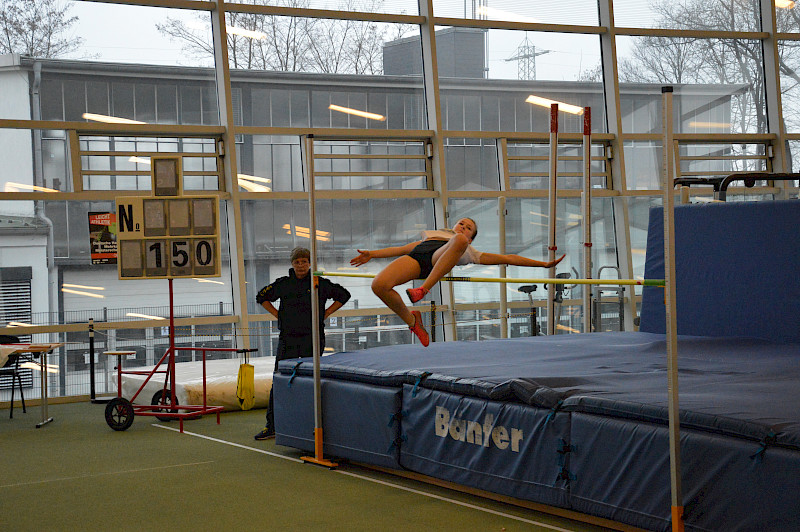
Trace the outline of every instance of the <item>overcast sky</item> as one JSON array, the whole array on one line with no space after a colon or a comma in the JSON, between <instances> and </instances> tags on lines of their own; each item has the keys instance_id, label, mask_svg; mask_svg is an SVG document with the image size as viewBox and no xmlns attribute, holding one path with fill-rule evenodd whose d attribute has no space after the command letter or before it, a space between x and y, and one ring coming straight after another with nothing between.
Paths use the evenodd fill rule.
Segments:
<instances>
[{"instance_id":1,"label":"overcast sky","mask_svg":"<svg viewBox=\"0 0 800 532\"><path fill-rule=\"evenodd\" d=\"M171 41L157 31L156 24L168 17L193 20L196 13L184 10L77 1L73 3L72 14L80 18L75 33L84 39L82 50L71 57L102 61L170 65L188 65L193 63L182 56L180 44ZM536 59L537 79L556 80L575 80L581 71L590 70L600 62L599 41L597 35L580 35L492 30L488 42L489 78L517 79L518 62L506 60L517 55L519 47L525 44L535 46L537 51L550 50ZM596 0L547 0L536 2L536 19L531 2L518 0L494 0L490 7L495 18L503 18L505 13L519 14L517 20L569 23L567 16L572 13L578 23L593 24L596 19ZM630 24L630 15L636 15L640 25L644 25L641 21L650 16L645 3L640 0L614 0L618 11L626 13L623 21ZM437 4L437 14L443 16L463 16L464 0L444 0ZM388 3L394 11L402 11L407 4L415 9L416 1L394 0ZM335 7L335 0L311 0L314 7ZM468 13L472 8L472 0L468 0Z\"/></svg>"}]
</instances>

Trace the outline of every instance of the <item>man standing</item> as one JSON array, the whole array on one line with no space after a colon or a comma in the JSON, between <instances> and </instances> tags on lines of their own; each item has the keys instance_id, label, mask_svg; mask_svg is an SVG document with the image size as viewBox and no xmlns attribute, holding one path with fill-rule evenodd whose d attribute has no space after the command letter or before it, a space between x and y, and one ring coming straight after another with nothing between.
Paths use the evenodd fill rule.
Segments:
<instances>
[{"instance_id":1,"label":"man standing","mask_svg":"<svg viewBox=\"0 0 800 532\"><path fill-rule=\"evenodd\" d=\"M276 353L275 372L280 360L313 356L313 346L311 308L311 281L314 276L310 274L310 250L298 246L291 253L291 268L288 276L282 277L260 290L256 299L267 311L278 319L279 337ZM325 348L324 321L333 313L344 305L352 297L344 287L317 276L320 314L320 352ZM275 436L273 394L271 389L264 430L255 435L255 440L265 440ZM280 300L279 308L274 307L273 302ZM330 306L324 308L328 300L333 300Z\"/></svg>"}]
</instances>

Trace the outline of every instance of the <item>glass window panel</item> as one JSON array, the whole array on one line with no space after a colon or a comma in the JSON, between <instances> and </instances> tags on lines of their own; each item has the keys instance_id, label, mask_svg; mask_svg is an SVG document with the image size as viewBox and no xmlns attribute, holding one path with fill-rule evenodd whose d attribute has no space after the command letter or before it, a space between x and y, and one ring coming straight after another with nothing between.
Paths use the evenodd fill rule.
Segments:
<instances>
[{"instance_id":1,"label":"glass window panel","mask_svg":"<svg viewBox=\"0 0 800 532\"><path fill-rule=\"evenodd\" d=\"M82 115L86 106L86 93L85 82L73 80L63 80L64 96L65 120L74 121L82 120ZM133 116L130 114L129 118Z\"/></svg>"},{"instance_id":2,"label":"glass window panel","mask_svg":"<svg viewBox=\"0 0 800 532\"><path fill-rule=\"evenodd\" d=\"M800 32L800 21L795 10L797 3L793 0L775 0L777 31L785 33L795 33Z\"/></svg>"},{"instance_id":3,"label":"glass window panel","mask_svg":"<svg viewBox=\"0 0 800 532\"><path fill-rule=\"evenodd\" d=\"M135 119L134 90L133 84L124 83L112 83L112 112L115 117L133 120ZM67 110L76 107L68 105Z\"/></svg>"},{"instance_id":4,"label":"glass window panel","mask_svg":"<svg viewBox=\"0 0 800 532\"><path fill-rule=\"evenodd\" d=\"M625 152L625 173L628 190L661 190L661 171L663 164L661 142L643 141L627 141L622 145Z\"/></svg>"},{"instance_id":5,"label":"glass window panel","mask_svg":"<svg viewBox=\"0 0 800 532\"><path fill-rule=\"evenodd\" d=\"M686 178L721 178L736 172L766 172L768 167L764 144L730 143L680 143L679 148L679 161L678 176ZM627 186L629 190L660 190L662 186L663 155L660 141L627 141L624 143ZM703 190L695 186L692 190Z\"/></svg>"},{"instance_id":6,"label":"glass window panel","mask_svg":"<svg viewBox=\"0 0 800 532\"><path fill-rule=\"evenodd\" d=\"M76 44L70 51L70 55L76 57L91 57L102 62L147 64L173 66L191 64L195 66L213 66L213 54L210 47L190 47L186 45L187 39L178 37L182 33L200 33L193 28L202 21L208 26L210 19L209 12L178 9L97 3L71 2L69 15L77 17L74 40ZM124 23L109 23L109 21L124 21Z\"/></svg>"},{"instance_id":7,"label":"glass window panel","mask_svg":"<svg viewBox=\"0 0 800 532\"><path fill-rule=\"evenodd\" d=\"M472 190L499 190L500 186L496 142L492 139L478 139L479 145L468 145L465 139L460 139L448 137L445 144L445 158L447 177L447 185L449 190L457 191Z\"/></svg>"},{"instance_id":8,"label":"glass window panel","mask_svg":"<svg viewBox=\"0 0 800 532\"><path fill-rule=\"evenodd\" d=\"M657 207L662 205L662 198L658 197L632 197L624 199L628 205L628 211L630 227L631 257L633 264L633 274L634 278L644 278L644 267L646 255L648 226L649 224L649 212L651 207ZM641 293L641 287L637 287L637 293Z\"/></svg>"},{"instance_id":9,"label":"glass window panel","mask_svg":"<svg viewBox=\"0 0 800 532\"><path fill-rule=\"evenodd\" d=\"M44 139L42 142L42 156L44 183L44 187L62 191L71 191L72 187L71 176L67 174L66 157L66 143L61 139Z\"/></svg>"},{"instance_id":10,"label":"glass window panel","mask_svg":"<svg viewBox=\"0 0 800 532\"><path fill-rule=\"evenodd\" d=\"M434 226L432 202L418 199L395 199L391 200L318 200L317 217L319 268L330 271L355 271L348 263L356 254L356 249L376 249L405 244L419 238L420 231ZM243 203L242 216L245 234L252 234L252 239L245 239L246 257L254 257L253 261L246 260L248 301L253 301L258 290L276 278L288 274L290 250L297 246L308 246L308 205L306 201L247 201ZM331 279L343 285L351 292L353 298L346 308L384 308L384 304L371 292L370 279ZM375 260L357 270L368 273L376 273L387 264L389 260ZM411 338L404 338L402 342L407 343Z\"/></svg>"},{"instance_id":11,"label":"glass window panel","mask_svg":"<svg viewBox=\"0 0 800 532\"><path fill-rule=\"evenodd\" d=\"M550 166L549 160L550 152L549 144L542 143L518 142L508 141L508 161L510 189L515 190L524 189L548 189L549 178ZM569 144L561 143L557 152L558 160L557 167L558 189L583 189L583 149L581 144ZM591 178L592 186L602 188L606 186L607 173L604 146L594 144L592 148Z\"/></svg>"},{"instance_id":12,"label":"glass window panel","mask_svg":"<svg viewBox=\"0 0 800 532\"><path fill-rule=\"evenodd\" d=\"M336 141L315 143L315 156L316 185L318 190L357 190L376 189L380 190L427 189L426 175L416 175L426 173L425 145L421 142ZM239 185L244 189L255 191L265 191L258 187L267 187L275 191L305 191L300 156L299 137L268 136L264 135L254 136L245 135L245 145L252 143L252 152L241 153L241 171L257 179L240 178ZM344 175L319 175L327 172L336 172ZM390 175L386 172L400 172L400 175ZM246 168L253 168L252 173L245 172Z\"/></svg>"},{"instance_id":13,"label":"glass window panel","mask_svg":"<svg viewBox=\"0 0 800 532\"><path fill-rule=\"evenodd\" d=\"M436 33L437 59L440 78L499 79L513 80L585 81L595 77L599 81L599 68L601 57L598 36L564 33L452 27L438 27ZM525 92L541 89L526 83ZM409 47L413 44L410 39L404 39L404 46ZM562 87L559 92L570 92Z\"/></svg>"},{"instance_id":14,"label":"glass window panel","mask_svg":"<svg viewBox=\"0 0 800 532\"><path fill-rule=\"evenodd\" d=\"M86 111L90 113L104 115L110 115L110 109L109 86L108 82L92 81L87 81L86 86L87 97L86 106Z\"/></svg>"},{"instance_id":15,"label":"glass window panel","mask_svg":"<svg viewBox=\"0 0 800 532\"><path fill-rule=\"evenodd\" d=\"M800 133L800 76L796 73L800 71L800 41L787 41L779 41L779 55L782 113L785 129L788 133ZM796 164L793 168L800 168Z\"/></svg>"},{"instance_id":16,"label":"glass window panel","mask_svg":"<svg viewBox=\"0 0 800 532\"><path fill-rule=\"evenodd\" d=\"M434 11L436 16L457 18L536 23L582 25L595 25L599 23L597 2L593 0L542 0L535 2L528 2L520 0L493 0L489 6L489 2L465 2L461 0L434 0Z\"/></svg>"},{"instance_id":17,"label":"glass window panel","mask_svg":"<svg viewBox=\"0 0 800 532\"><path fill-rule=\"evenodd\" d=\"M506 218L506 253L512 253L538 260L548 260L548 200L544 198L529 199L509 198L506 203L508 214ZM558 199L557 206L556 244L559 256L564 253L568 256L558 265L557 272L569 272L575 277L574 267L579 273L582 269L583 235L580 198ZM450 200L451 220L467 217L475 219L479 227L479 233L473 245L477 250L499 253L497 200L471 200ZM593 260L596 268L607 265L617 266L615 239L613 228L612 201L607 198L598 198L592 202L592 226ZM462 302L499 301L499 287L492 283L485 285L478 283L455 283L454 286ZM459 269L459 275L486 277L499 277L499 266L470 265ZM546 276L546 269L508 266L507 277L524 278L540 278ZM517 284L506 285L509 300L527 300L527 296L517 290ZM541 295L546 297L546 290Z\"/></svg>"},{"instance_id":18,"label":"glass window panel","mask_svg":"<svg viewBox=\"0 0 800 532\"><path fill-rule=\"evenodd\" d=\"M599 73L600 57L598 36L502 30L477 31L463 28L445 28L437 31L437 49L444 127L449 130L476 129L484 131L549 132L550 123L550 102L536 104L527 102L531 96L580 107L589 106L594 109L593 131L606 131L602 87ZM580 115L560 112L559 129L563 132L582 132L582 119ZM549 49L537 47L536 42L547 43ZM484 59L488 48L488 62Z\"/></svg>"},{"instance_id":19,"label":"glass window panel","mask_svg":"<svg viewBox=\"0 0 800 532\"><path fill-rule=\"evenodd\" d=\"M615 26L625 27L706 30L760 31L760 11L759 2L718 0L704 1L694 0L675 2L644 2L640 0L613 0Z\"/></svg>"},{"instance_id":20,"label":"glass window panel","mask_svg":"<svg viewBox=\"0 0 800 532\"><path fill-rule=\"evenodd\" d=\"M157 122L165 124L174 124L178 123L178 116L177 111L178 107L177 88L175 85L162 85L160 84L156 86L157 96L156 104Z\"/></svg>"},{"instance_id":21,"label":"glass window panel","mask_svg":"<svg viewBox=\"0 0 800 532\"><path fill-rule=\"evenodd\" d=\"M181 123L186 124L200 124L202 119L201 87L192 86L185 86L181 85L179 92L180 95Z\"/></svg>"},{"instance_id":22,"label":"glass window panel","mask_svg":"<svg viewBox=\"0 0 800 532\"><path fill-rule=\"evenodd\" d=\"M64 120L63 81L58 80L42 79L40 90L41 108L42 120Z\"/></svg>"},{"instance_id":23,"label":"glass window panel","mask_svg":"<svg viewBox=\"0 0 800 532\"><path fill-rule=\"evenodd\" d=\"M134 84L135 98L135 116L136 120L144 122L152 123L156 122L156 102L155 85L151 84Z\"/></svg>"},{"instance_id":24,"label":"glass window panel","mask_svg":"<svg viewBox=\"0 0 800 532\"><path fill-rule=\"evenodd\" d=\"M661 85L675 85L674 100L674 129L676 133L691 132L736 133L762 133L766 131L766 115L761 45L760 41L739 39L685 39L661 37L621 37L617 38L620 78L620 94L623 128L625 133L661 133Z\"/></svg>"},{"instance_id":25,"label":"glass window panel","mask_svg":"<svg viewBox=\"0 0 800 532\"><path fill-rule=\"evenodd\" d=\"M242 123L256 126L370 128L423 128L422 111L421 52L418 30L412 26L349 21L338 21L258 16L255 20L260 24L297 24L305 28L314 39L296 51L294 64L276 63L271 51L260 44L256 53L264 55L257 62L250 63L232 59L231 84L242 91L241 102L251 102L242 106ZM244 69L283 71L295 74L277 84L274 78L265 78L255 83L252 76L245 74ZM343 50L342 54L333 58L329 50ZM243 52L238 48L231 49L229 55ZM407 70L412 63L418 66L414 72ZM336 34L345 40L336 43ZM359 28L366 32L357 33Z\"/></svg>"},{"instance_id":26,"label":"glass window panel","mask_svg":"<svg viewBox=\"0 0 800 532\"><path fill-rule=\"evenodd\" d=\"M794 140L786 143L787 172L796 172L800 171L800 141ZM791 186L798 186L798 181L794 181Z\"/></svg>"},{"instance_id":27,"label":"glass window panel","mask_svg":"<svg viewBox=\"0 0 800 532\"><path fill-rule=\"evenodd\" d=\"M77 293L64 291L60 300L60 312L67 314L83 311L110 309L108 319L113 320L132 319L125 316L130 312L166 317L170 314L165 280L122 280L118 278L116 264L91 264L89 257L89 237L87 212L114 212L114 202L68 202L69 217L64 227L58 229L58 236L63 236L69 255L58 257L56 264L64 283L81 286ZM175 310L177 316L200 316L219 315L221 302L225 312L229 314L231 301L229 258L223 251L220 257L222 276L216 279L208 279L203 282L192 279L183 279L175 281L181 285L175 289ZM220 249L228 249L226 219L223 203L221 217L221 236ZM58 205L46 209L47 214L58 213ZM136 338L135 332L129 335L126 330L125 338ZM46 291L42 294L46 300Z\"/></svg>"},{"instance_id":28,"label":"glass window panel","mask_svg":"<svg viewBox=\"0 0 800 532\"><path fill-rule=\"evenodd\" d=\"M230 3L263 4L271 4L295 8L318 9L352 11L372 13L391 14L418 15L418 5L417 0L390 0L386 1L372 0L359 1L355 0L283 0L279 2L268 2L264 0L252 1L254 0L234 0Z\"/></svg>"}]
</instances>

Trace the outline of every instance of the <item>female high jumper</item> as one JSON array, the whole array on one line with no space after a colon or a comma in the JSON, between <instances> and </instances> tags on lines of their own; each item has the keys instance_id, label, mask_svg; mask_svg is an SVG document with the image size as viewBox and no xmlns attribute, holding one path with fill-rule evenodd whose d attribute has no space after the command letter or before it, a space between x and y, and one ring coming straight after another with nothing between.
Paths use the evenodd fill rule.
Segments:
<instances>
[{"instance_id":1,"label":"female high jumper","mask_svg":"<svg viewBox=\"0 0 800 532\"><path fill-rule=\"evenodd\" d=\"M556 266L565 256L551 262L544 262L531 259L514 254L497 254L477 251L471 245L478 232L477 224L472 218L461 218L452 229L422 231L422 239L405 245L374 250L357 250L360 254L350 261L351 266L360 266L375 258L398 257L376 275L372 283L372 290L382 301L404 321L425 347L429 346L429 336L423 325L420 311L410 311L394 288L411 280L421 278L425 279L421 287L406 290L409 300L414 303L422 299L436 283L456 265L473 263L487 265L508 265L550 268Z\"/></svg>"}]
</instances>

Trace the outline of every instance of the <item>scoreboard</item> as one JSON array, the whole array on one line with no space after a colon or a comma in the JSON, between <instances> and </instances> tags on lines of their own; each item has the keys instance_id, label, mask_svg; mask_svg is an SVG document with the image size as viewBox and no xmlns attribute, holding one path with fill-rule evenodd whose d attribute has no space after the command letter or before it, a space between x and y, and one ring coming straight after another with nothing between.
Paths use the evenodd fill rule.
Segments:
<instances>
[{"instance_id":1,"label":"scoreboard","mask_svg":"<svg viewBox=\"0 0 800 532\"><path fill-rule=\"evenodd\" d=\"M153 156L151 160L152 196L121 196L116 198L118 257L118 275L120 279L158 279L220 276L219 245L219 199L215 196L182 196L181 158L174 156Z\"/></svg>"}]
</instances>

